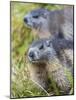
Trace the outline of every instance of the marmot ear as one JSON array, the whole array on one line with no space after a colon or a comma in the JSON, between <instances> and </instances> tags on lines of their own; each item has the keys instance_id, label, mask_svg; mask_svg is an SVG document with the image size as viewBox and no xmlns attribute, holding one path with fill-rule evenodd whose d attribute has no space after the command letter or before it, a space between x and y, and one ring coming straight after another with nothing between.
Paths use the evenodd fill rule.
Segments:
<instances>
[{"instance_id":1,"label":"marmot ear","mask_svg":"<svg viewBox=\"0 0 76 100\"><path fill-rule=\"evenodd\" d=\"M50 47L51 45L51 40L47 40L46 43L47 47Z\"/></svg>"},{"instance_id":2,"label":"marmot ear","mask_svg":"<svg viewBox=\"0 0 76 100\"><path fill-rule=\"evenodd\" d=\"M44 19L45 18L48 18L49 14L48 10L47 12L46 10L43 14Z\"/></svg>"},{"instance_id":3,"label":"marmot ear","mask_svg":"<svg viewBox=\"0 0 76 100\"><path fill-rule=\"evenodd\" d=\"M44 13L43 17L46 18L48 18L48 12Z\"/></svg>"}]
</instances>

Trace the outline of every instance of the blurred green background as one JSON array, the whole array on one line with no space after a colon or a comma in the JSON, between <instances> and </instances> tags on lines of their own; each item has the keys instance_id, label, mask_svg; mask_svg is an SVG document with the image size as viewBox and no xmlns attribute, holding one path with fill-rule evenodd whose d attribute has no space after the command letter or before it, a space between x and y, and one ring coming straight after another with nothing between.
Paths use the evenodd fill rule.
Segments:
<instances>
[{"instance_id":1,"label":"blurred green background","mask_svg":"<svg viewBox=\"0 0 76 100\"><path fill-rule=\"evenodd\" d=\"M64 7L61 5L44 4L32 3L27 3L15 2L11 2L11 30L11 98L27 97L38 96L48 96L48 94L46 92L39 88L37 88L38 86L29 79L29 72L27 66L28 66L27 61L27 51L29 47L29 46L32 42L34 40L38 37L36 35L35 37L32 33L31 29L27 28L23 21L24 16L29 12L34 9L41 8L45 8L51 10L60 9ZM51 92L50 90L50 95L60 95L59 92L54 83L53 82L54 87L53 85Z\"/></svg>"}]
</instances>

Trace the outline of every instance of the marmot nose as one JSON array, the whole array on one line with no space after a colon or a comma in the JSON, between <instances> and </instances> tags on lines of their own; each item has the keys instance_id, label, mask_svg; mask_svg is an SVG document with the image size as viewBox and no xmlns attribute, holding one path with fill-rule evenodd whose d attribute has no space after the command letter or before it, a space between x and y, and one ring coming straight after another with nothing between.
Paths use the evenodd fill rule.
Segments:
<instances>
[{"instance_id":1,"label":"marmot nose","mask_svg":"<svg viewBox=\"0 0 76 100\"><path fill-rule=\"evenodd\" d=\"M34 56L34 52L30 52L29 55L29 57L34 58L35 54Z\"/></svg>"},{"instance_id":2,"label":"marmot nose","mask_svg":"<svg viewBox=\"0 0 76 100\"><path fill-rule=\"evenodd\" d=\"M25 16L24 21L26 24L28 21L28 20Z\"/></svg>"}]
</instances>

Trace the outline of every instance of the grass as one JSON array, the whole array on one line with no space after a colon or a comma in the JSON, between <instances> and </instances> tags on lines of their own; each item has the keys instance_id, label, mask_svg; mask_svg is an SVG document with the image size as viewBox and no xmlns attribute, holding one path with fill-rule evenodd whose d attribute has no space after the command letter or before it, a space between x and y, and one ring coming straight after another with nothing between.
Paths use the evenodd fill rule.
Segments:
<instances>
[{"instance_id":1,"label":"grass","mask_svg":"<svg viewBox=\"0 0 76 100\"><path fill-rule=\"evenodd\" d=\"M41 4L43 5L30 3L25 3L11 2L11 47L12 45L11 52L11 56L12 54L11 59L12 60L11 67L11 98L27 97L38 96L48 96L49 94L52 95L60 95L59 90L56 86L56 85L52 80L52 84L50 84L49 88L49 92L48 94L36 84L30 80L30 74L28 70L28 64L26 59L27 57L27 53L29 46L32 42L34 40L38 37L36 36L34 36L31 30L32 29L30 29L24 25L23 19L25 14L33 9L41 7L46 8L51 10L60 9L63 7L58 5L57 5ZM68 76L70 80L72 80L72 78L70 79L70 76ZM72 93L73 88L71 91L71 95Z\"/></svg>"}]
</instances>

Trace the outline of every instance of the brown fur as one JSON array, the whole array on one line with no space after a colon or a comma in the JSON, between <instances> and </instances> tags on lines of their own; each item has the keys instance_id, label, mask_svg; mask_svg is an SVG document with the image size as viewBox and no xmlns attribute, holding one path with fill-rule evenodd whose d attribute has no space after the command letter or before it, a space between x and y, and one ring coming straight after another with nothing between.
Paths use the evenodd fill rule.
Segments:
<instances>
[{"instance_id":1,"label":"brown fur","mask_svg":"<svg viewBox=\"0 0 76 100\"><path fill-rule=\"evenodd\" d=\"M30 77L32 81L33 81L40 86L46 90L48 89L48 79L47 75L46 64L42 63L43 64L28 64L28 69L30 73Z\"/></svg>"}]
</instances>

